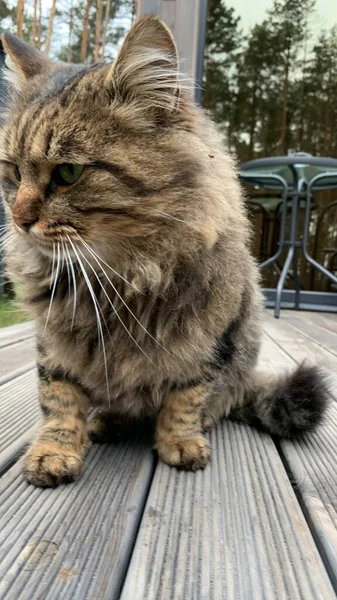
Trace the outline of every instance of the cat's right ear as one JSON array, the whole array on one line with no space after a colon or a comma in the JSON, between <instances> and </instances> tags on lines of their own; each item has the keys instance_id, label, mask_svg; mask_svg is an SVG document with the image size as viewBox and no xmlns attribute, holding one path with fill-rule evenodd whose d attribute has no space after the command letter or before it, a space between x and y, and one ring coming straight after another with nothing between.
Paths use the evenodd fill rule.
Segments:
<instances>
[{"instance_id":1,"label":"cat's right ear","mask_svg":"<svg viewBox=\"0 0 337 600\"><path fill-rule=\"evenodd\" d=\"M15 36L9 33L4 33L2 37L2 41L6 56L5 61L8 70L5 71L5 78L11 83L15 89L19 90L24 87L25 83L34 77L48 71L53 67L54 63L41 52Z\"/></svg>"},{"instance_id":2,"label":"cat's right ear","mask_svg":"<svg viewBox=\"0 0 337 600\"><path fill-rule=\"evenodd\" d=\"M177 109L181 92L183 85L183 81L179 72L177 49L172 34L162 20L151 15L147 15L135 22L125 39L115 61L110 69L106 84L114 89L116 103L130 108L129 114L134 115L150 111L160 111L164 113L172 113Z\"/></svg>"}]
</instances>

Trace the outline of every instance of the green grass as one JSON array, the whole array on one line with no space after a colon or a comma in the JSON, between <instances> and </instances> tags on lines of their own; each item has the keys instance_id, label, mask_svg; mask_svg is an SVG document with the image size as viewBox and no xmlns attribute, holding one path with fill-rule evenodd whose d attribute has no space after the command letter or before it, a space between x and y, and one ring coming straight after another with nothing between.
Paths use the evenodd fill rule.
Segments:
<instances>
[{"instance_id":1,"label":"green grass","mask_svg":"<svg viewBox=\"0 0 337 600\"><path fill-rule=\"evenodd\" d=\"M20 323L28 320L28 316L19 308L15 300L7 297L0 297L0 328Z\"/></svg>"}]
</instances>

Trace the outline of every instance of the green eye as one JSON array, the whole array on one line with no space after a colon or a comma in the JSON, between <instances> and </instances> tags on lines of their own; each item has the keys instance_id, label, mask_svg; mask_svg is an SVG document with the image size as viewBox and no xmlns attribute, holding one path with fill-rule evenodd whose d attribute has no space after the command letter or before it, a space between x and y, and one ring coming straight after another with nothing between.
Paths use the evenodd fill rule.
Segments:
<instances>
[{"instance_id":1,"label":"green eye","mask_svg":"<svg viewBox=\"0 0 337 600\"><path fill-rule=\"evenodd\" d=\"M79 178L84 170L84 166L75 164L65 163L55 168L53 172L52 179L57 185L71 185L75 183Z\"/></svg>"}]
</instances>

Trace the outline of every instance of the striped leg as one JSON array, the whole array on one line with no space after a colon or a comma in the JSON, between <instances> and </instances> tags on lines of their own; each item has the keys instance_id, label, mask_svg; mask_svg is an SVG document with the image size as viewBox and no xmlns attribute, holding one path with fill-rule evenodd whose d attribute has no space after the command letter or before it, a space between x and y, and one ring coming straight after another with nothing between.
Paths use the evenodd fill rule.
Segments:
<instances>
[{"instance_id":1,"label":"striped leg","mask_svg":"<svg viewBox=\"0 0 337 600\"><path fill-rule=\"evenodd\" d=\"M80 474L83 462L83 458L87 445L86 418L88 407L88 399L80 385L67 378L66 374L39 365L39 397L42 414L42 421L35 440L26 453L24 459L23 473L28 482L41 487L51 487L74 480Z\"/></svg>"},{"instance_id":2,"label":"striped leg","mask_svg":"<svg viewBox=\"0 0 337 600\"><path fill-rule=\"evenodd\" d=\"M169 465L193 470L205 467L209 461L211 452L208 442L201 433L201 413L207 397L207 386L202 384L197 386L181 390L177 389L169 393L159 414L156 426L156 448L161 459Z\"/></svg>"}]
</instances>

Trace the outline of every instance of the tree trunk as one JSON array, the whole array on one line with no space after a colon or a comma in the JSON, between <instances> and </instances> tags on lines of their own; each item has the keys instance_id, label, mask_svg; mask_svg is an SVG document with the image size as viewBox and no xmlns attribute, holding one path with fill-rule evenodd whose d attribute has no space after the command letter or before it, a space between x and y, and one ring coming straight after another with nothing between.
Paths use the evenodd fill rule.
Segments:
<instances>
[{"instance_id":1,"label":"tree trunk","mask_svg":"<svg viewBox=\"0 0 337 600\"><path fill-rule=\"evenodd\" d=\"M39 50L41 46L42 25L42 0L39 0L39 16L37 34L37 41L36 45Z\"/></svg>"},{"instance_id":2,"label":"tree trunk","mask_svg":"<svg viewBox=\"0 0 337 600\"><path fill-rule=\"evenodd\" d=\"M56 0L53 0L52 5L50 12L48 27L45 46L45 52L48 56L50 50L52 33L53 31L53 24L54 18L56 11Z\"/></svg>"},{"instance_id":3,"label":"tree trunk","mask_svg":"<svg viewBox=\"0 0 337 600\"><path fill-rule=\"evenodd\" d=\"M31 43L34 48L36 45L37 25L37 0L34 0L33 16L32 29L32 38Z\"/></svg>"},{"instance_id":4,"label":"tree trunk","mask_svg":"<svg viewBox=\"0 0 337 600\"><path fill-rule=\"evenodd\" d=\"M324 146L322 154L326 156L330 156L332 151L332 133L333 129L332 124L333 120L332 117L332 106L333 100L331 92L332 90L332 64L330 59L329 72L327 86L327 95L325 103L325 109Z\"/></svg>"},{"instance_id":5,"label":"tree trunk","mask_svg":"<svg viewBox=\"0 0 337 600\"><path fill-rule=\"evenodd\" d=\"M137 0L132 0L132 23L134 22L137 16Z\"/></svg>"},{"instance_id":6,"label":"tree trunk","mask_svg":"<svg viewBox=\"0 0 337 600\"><path fill-rule=\"evenodd\" d=\"M102 0L96 0L96 14L95 35L95 41L94 60L96 63L99 59L100 50L101 36L102 12Z\"/></svg>"},{"instance_id":7,"label":"tree trunk","mask_svg":"<svg viewBox=\"0 0 337 600\"><path fill-rule=\"evenodd\" d=\"M88 36L89 16L91 5L91 0L87 0L85 10L83 24L83 29L81 41L81 45L80 58L81 62L84 62L87 56Z\"/></svg>"},{"instance_id":8,"label":"tree trunk","mask_svg":"<svg viewBox=\"0 0 337 600\"><path fill-rule=\"evenodd\" d=\"M16 19L16 33L17 37L22 38L23 38L23 34L24 14L24 0L18 0L17 6Z\"/></svg>"},{"instance_id":9,"label":"tree trunk","mask_svg":"<svg viewBox=\"0 0 337 600\"><path fill-rule=\"evenodd\" d=\"M257 97L257 84L256 79L254 81L252 93L251 116L250 120L249 135L249 159L253 159L254 157L255 134L256 124L256 119Z\"/></svg>"},{"instance_id":10,"label":"tree trunk","mask_svg":"<svg viewBox=\"0 0 337 600\"><path fill-rule=\"evenodd\" d=\"M287 117L288 105L289 81L290 59L290 44L287 49L285 66L284 77L284 81L282 99L282 111L281 124L280 147L280 151L282 155L286 155L288 150L287 145L287 133L288 121Z\"/></svg>"},{"instance_id":11,"label":"tree trunk","mask_svg":"<svg viewBox=\"0 0 337 600\"><path fill-rule=\"evenodd\" d=\"M71 2L71 3L69 15L69 35L68 39L67 58L67 62L71 62L72 58L72 42L73 22L73 0Z\"/></svg>"},{"instance_id":12,"label":"tree trunk","mask_svg":"<svg viewBox=\"0 0 337 600\"><path fill-rule=\"evenodd\" d=\"M107 0L106 7L104 23L102 41L101 56L104 60L104 55L107 38L107 34L109 22L111 5L111 0Z\"/></svg>"}]
</instances>

